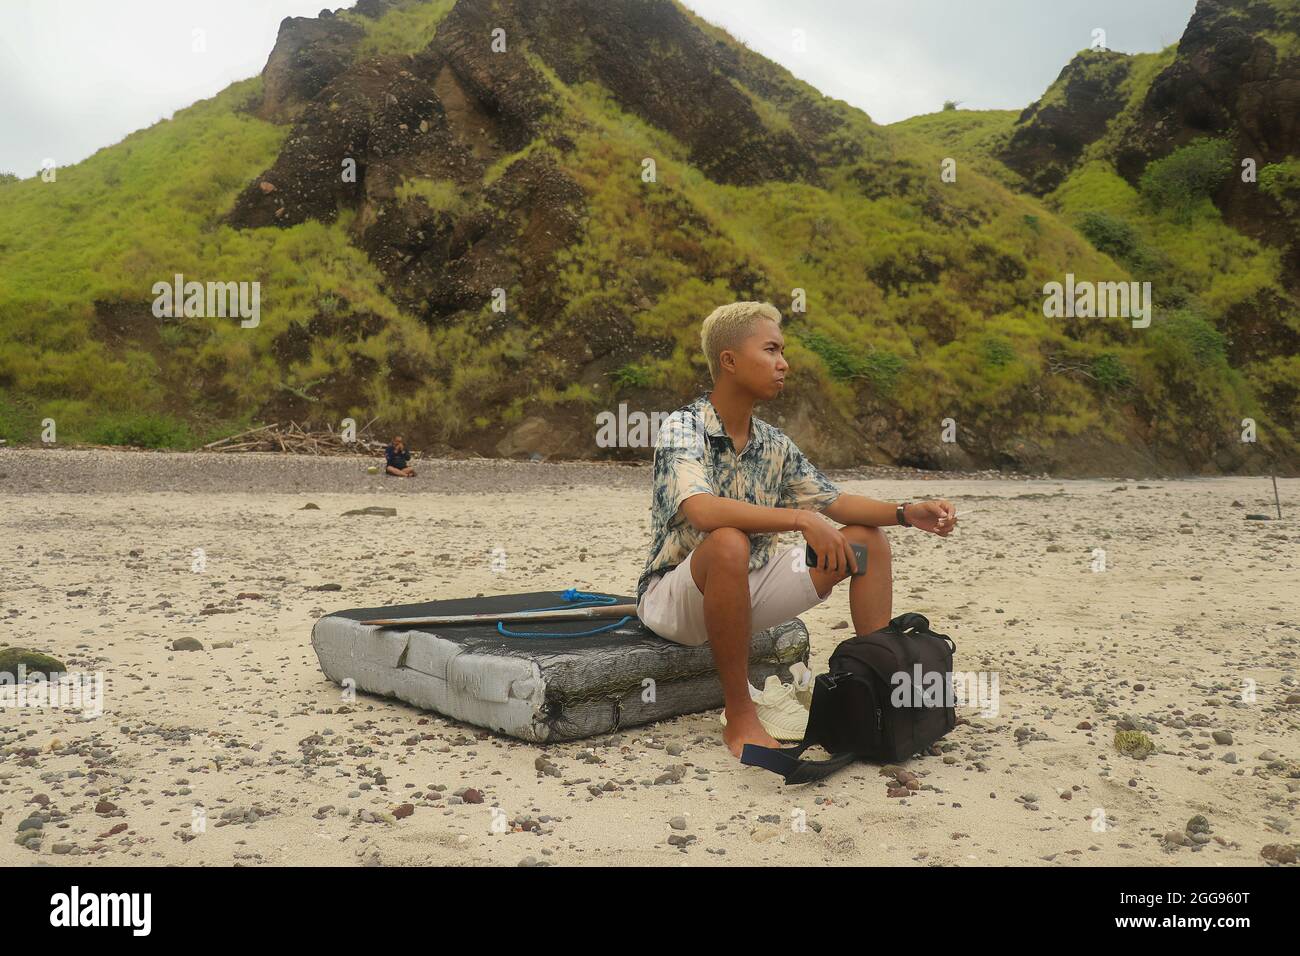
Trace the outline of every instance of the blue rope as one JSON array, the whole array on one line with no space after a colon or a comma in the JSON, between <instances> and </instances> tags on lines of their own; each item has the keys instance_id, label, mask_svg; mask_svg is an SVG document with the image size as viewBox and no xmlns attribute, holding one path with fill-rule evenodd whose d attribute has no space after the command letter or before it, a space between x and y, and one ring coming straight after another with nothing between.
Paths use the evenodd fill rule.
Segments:
<instances>
[{"instance_id":1,"label":"blue rope","mask_svg":"<svg viewBox=\"0 0 1300 956\"><path fill-rule=\"evenodd\" d=\"M633 618L629 615L616 622L585 631L566 633L538 632L523 632L513 631L505 627L503 621L498 621L497 626L498 632L504 636L521 637L562 638L590 636L620 627ZM561 598L568 602L581 601L585 603L572 603L548 608L530 609L534 611L567 610L575 608L616 604L616 598L583 592L570 588L561 593Z\"/></svg>"}]
</instances>

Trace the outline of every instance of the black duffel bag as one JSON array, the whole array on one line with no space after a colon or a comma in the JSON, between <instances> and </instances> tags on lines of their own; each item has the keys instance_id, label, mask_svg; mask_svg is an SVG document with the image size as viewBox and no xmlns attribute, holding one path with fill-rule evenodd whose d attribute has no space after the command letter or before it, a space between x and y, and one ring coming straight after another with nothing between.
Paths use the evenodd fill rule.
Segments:
<instances>
[{"instance_id":1,"label":"black duffel bag","mask_svg":"<svg viewBox=\"0 0 1300 956\"><path fill-rule=\"evenodd\" d=\"M893 764L925 750L957 725L952 697L953 639L931 631L927 618L914 612L895 617L887 626L871 634L854 636L842 642L830 656L829 672L816 677L808 724L803 741L794 747L777 749L745 744L741 758L743 764L761 767L782 775L788 785L816 781L859 759ZM833 756L821 761L799 759L804 751L817 744Z\"/></svg>"}]
</instances>

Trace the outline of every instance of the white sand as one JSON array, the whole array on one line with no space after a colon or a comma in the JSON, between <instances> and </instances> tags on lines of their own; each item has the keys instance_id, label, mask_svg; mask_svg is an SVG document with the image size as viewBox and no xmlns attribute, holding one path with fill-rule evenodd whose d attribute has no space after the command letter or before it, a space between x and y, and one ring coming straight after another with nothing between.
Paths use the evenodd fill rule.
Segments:
<instances>
[{"instance_id":1,"label":"white sand","mask_svg":"<svg viewBox=\"0 0 1300 956\"><path fill-rule=\"evenodd\" d=\"M1273 512L1267 478L1131 482L1119 493L1115 481L880 481L844 483L847 490L884 499L942 494L972 512L949 540L894 528L895 612L918 611L957 640L957 667L997 673L1000 713L959 726L947 739L953 764L932 756L909 764L933 790L891 800L876 767L861 763L817 786L786 789L775 775L739 765L722 746L716 712L628 730L620 738L540 748L491 736L396 703L360 695L351 713L340 713L340 689L322 678L309 643L311 625L322 612L342 608L569 586L632 594L648 545L647 491L594 484L530 495L257 493L0 494L0 645L32 646L105 678L104 714L90 721L64 710L0 708L0 863L231 864L515 864L527 857L559 864L854 863L1253 864L1265 844L1297 842L1300 705L1283 703L1298 687L1297 522L1246 522L1245 512ZM842 583L824 604L805 615L817 671L848 630L848 589ZM1113 752L1114 722L1125 714L1153 724L1157 754L1140 762ZM36 851L14 844L17 828L43 793L53 814ZM1220 842L1170 849L1160 839L1199 813ZM535 832L492 833L492 804L508 818L552 816ZM394 823L360 821L358 810L387 810L406 801L415 813ZM377 504L397 506L398 519L340 517L343 510ZM259 822L215 825L234 806L268 812ZM1283 512L1300 515L1300 481L1281 481ZM687 767L680 784L640 785L676 763ZM483 791L483 804L447 804L446 796L466 786ZM202 652L172 652L169 641L189 635L206 645ZM562 777L538 774L533 761L545 751ZM579 778L622 788L594 798ZM190 837L197 805L206 808L206 831ZM697 838L684 852L666 843L671 833ZM1092 572L1093 548L1105 548L1107 571ZM492 571L493 548L505 549L506 571ZM207 570L192 572L192 551L202 548ZM323 582L343 585L337 594L306 590ZM1213 730L1231 731L1233 745L1215 744ZM790 825L799 810L811 826L803 833ZM1110 828L1093 829L1100 808ZM1034 811L1016 799L1036 794ZM200 614L209 605L235 613ZM1257 759L1271 749L1282 763Z\"/></svg>"}]
</instances>

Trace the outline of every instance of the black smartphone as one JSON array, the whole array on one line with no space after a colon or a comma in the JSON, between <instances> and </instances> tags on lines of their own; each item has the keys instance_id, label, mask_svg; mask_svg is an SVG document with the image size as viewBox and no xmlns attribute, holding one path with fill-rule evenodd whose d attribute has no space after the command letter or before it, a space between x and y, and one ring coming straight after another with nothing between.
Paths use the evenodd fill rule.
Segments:
<instances>
[{"instance_id":1,"label":"black smartphone","mask_svg":"<svg viewBox=\"0 0 1300 956\"><path fill-rule=\"evenodd\" d=\"M852 573L851 576L861 576L866 573L868 552L864 545L849 543L854 554L857 567L857 571ZM816 554L810 545L806 545L805 558L807 567L815 567L819 564Z\"/></svg>"}]
</instances>

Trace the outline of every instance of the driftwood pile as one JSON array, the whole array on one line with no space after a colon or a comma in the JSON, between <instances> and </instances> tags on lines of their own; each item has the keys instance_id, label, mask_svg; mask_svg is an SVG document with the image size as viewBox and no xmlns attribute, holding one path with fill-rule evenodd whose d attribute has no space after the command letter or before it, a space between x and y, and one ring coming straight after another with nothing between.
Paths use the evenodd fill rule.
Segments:
<instances>
[{"instance_id":1,"label":"driftwood pile","mask_svg":"<svg viewBox=\"0 0 1300 956\"><path fill-rule=\"evenodd\" d=\"M386 443L359 436L349 442L344 440L341 434L328 425L323 429L309 429L291 421L287 425L278 423L263 426L221 439L203 446L203 451L224 452L269 451L302 454L344 456L349 455L361 455L372 456L383 452Z\"/></svg>"}]
</instances>

